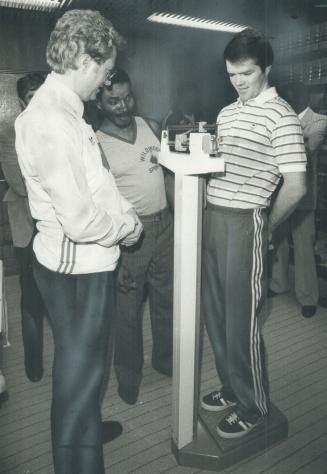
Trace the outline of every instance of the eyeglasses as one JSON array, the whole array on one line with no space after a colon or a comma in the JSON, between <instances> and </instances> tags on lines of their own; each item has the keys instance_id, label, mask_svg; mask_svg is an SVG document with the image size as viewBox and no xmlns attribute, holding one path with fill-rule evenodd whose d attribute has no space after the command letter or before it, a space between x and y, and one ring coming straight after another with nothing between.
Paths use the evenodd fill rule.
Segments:
<instances>
[{"instance_id":1,"label":"eyeglasses","mask_svg":"<svg viewBox=\"0 0 327 474\"><path fill-rule=\"evenodd\" d=\"M112 78L116 75L117 71L116 69L112 69L114 70L109 70L106 76L104 83L105 86L111 86Z\"/></svg>"}]
</instances>

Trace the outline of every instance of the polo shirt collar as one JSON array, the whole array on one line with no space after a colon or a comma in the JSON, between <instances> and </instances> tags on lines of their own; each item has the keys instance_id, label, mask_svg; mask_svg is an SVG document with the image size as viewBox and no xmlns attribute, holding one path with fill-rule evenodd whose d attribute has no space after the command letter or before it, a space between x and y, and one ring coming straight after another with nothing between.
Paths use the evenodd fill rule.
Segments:
<instances>
[{"instance_id":1,"label":"polo shirt collar","mask_svg":"<svg viewBox=\"0 0 327 474\"><path fill-rule=\"evenodd\" d=\"M262 92L256 97L252 99L250 99L243 104L240 98L238 98L238 104L240 105L244 105L250 103L255 103L259 105L261 105L266 102L278 96L278 94L275 87L268 87L270 88L266 89Z\"/></svg>"},{"instance_id":2,"label":"polo shirt collar","mask_svg":"<svg viewBox=\"0 0 327 474\"><path fill-rule=\"evenodd\" d=\"M46 77L46 82L47 86L54 90L55 93L66 109L80 117L82 117L84 112L84 105L77 93L76 93L65 84L57 78L58 74L52 72Z\"/></svg>"}]
</instances>

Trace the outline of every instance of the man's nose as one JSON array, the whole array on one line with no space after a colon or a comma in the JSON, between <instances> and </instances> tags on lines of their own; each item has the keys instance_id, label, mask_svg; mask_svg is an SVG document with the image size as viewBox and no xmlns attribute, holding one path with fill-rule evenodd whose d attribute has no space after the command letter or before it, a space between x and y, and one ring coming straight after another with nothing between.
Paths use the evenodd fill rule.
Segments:
<instances>
[{"instance_id":1,"label":"man's nose","mask_svg":"<svg viewBox=\"0 0 327 474\"><path fill-rule=\"evenodd\" d=\"M240 75L236 75L235 78L235 85L239 86L243 84L244 82L244 78Z\"/></svg>"},{"instance_id":2,"label":"man's nose","mask_svg":"<svg viewBox=\"0 0 327 474\"><path fill-rule=\"evenodd\" d=\"M123 99L121 99L119 103L119 106L120 110L125 111L127 110L127 106L125 100Z\"/></svg>"}]
</instances>

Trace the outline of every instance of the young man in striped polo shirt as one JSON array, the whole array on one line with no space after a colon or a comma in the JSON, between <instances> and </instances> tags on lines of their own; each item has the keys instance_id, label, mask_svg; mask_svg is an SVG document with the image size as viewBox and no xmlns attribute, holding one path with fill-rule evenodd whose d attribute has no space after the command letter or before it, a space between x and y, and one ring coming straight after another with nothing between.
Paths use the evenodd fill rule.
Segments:
<instances>
[{"instance_id":1,"label":"young man in striped polo shirt","mask_svg":"<svg viewBox=\"0 0 327 474\"><path fill-rule=\"evenodd\" d=\"M218 374L222 385L221 389L203 397L201 406L210 411L219 411L234 407L217 426L218 434L224 438L238 438L244 436L264 420L269 411L268 381L264 357L264 344L259 328L259 316L266 293L266 260L268 244L274 230L294 209L306 191L305 177L306 159L301 126L298 118L288 103L279 97L274 87L269 87L268 78L273 61L273 52L270 44L261 33L249 28L235 36L225 48L224 57L228 74L231 82L239 96L237 101L226 107L219 113L217 121L218 151L226 162L224 175L213 175L209 181L207 191L207 207L204 218L203 253L202 309L215 357ZM268 213L271 197L282 177L283 181L271 211Z\"/></svg>"}]
</instances>

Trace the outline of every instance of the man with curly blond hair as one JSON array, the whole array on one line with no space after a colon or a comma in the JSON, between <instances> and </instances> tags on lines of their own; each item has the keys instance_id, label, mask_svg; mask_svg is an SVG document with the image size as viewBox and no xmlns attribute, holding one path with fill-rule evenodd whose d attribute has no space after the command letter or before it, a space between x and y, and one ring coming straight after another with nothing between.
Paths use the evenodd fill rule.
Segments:
<instances>
[{"instance_id":1,"label":"man with curly blond hair","mask_svg":"<svg viewBox=\"0 0 327 474\"><path fill-rule=\"evenodd\" d=\"M95 11L73 10L64 14L58 21L51 35L47 48L47 62L52 70L25 110L16 121L16 147L22 173L25 179L32 216L37 222L37 232L33 244L35 277L48 312L54 340L53 390L51 420L54 467L55 474L101 474L105 473L103 455L104 425L101 421L100 402L107 365L108 342L111 329L115 288L114 273L119 257L119 244L128 246L136 243L142 231L142 226L131 204L120 195L112 175L103 165L95 134L83 119L83 102L94 97L99 86L110 80L117 52L123 41L108 20ZM119 435L122 429L118 422L107 423L107 441Z\"/></svg>"}]
</instances>

